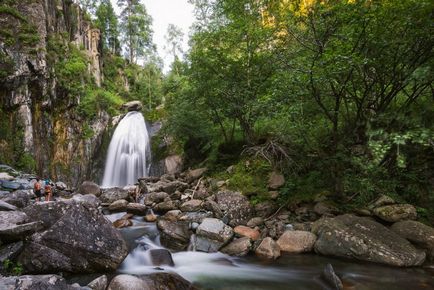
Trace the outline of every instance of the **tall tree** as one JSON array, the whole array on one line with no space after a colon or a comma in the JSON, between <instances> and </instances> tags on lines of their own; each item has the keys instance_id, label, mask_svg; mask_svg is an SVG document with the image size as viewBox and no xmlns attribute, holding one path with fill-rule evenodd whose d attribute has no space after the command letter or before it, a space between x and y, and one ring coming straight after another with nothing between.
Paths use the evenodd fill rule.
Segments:
<instances>
[{"instance_id":1,"label":"tall tree","mask_svg":"<svg viewBox=\"0 0 434 290\"><path fill-rule=\"evenodd\" d=\"M171 54L173 58L173 62L175 63L180 60L179 59L178 54L182 54L183 52L182 47L182 43L184 34L182 31L182 29L173 24L169 24L168 27L167 32L165 36L166 44L166 50ZM176 64L172 67L175 69L175 73L179 74Z\"/></svg>"},{"instance_id":2,"label":"tall tree","mask_svg":"<svg viewBox=\"0 0 434 290\"><path fill-rule=\"evenodd\" d=\"M137 60L145 56L149 50L153 48L152 41L152 31L151 26L152 22L152 18L147 12L145 5L140 2L140 0L118 0L118 5L121 9L121 24L120 26L123 40L126 45L127 56L131 63L136 63Z\"/></svg>"},{"instance_id":3,"label":"tall tree","mask_svg":"<svg viewBox=\"0 0 434 290\"><path fill-rule=\"evenodd\" d=\"M102 0L96 11L96 23L102 34L104 48L109 49L110 52L114 53L118 53L120 49L118 20L113 7L110 0Z\"/></svg>"}]
</instances>

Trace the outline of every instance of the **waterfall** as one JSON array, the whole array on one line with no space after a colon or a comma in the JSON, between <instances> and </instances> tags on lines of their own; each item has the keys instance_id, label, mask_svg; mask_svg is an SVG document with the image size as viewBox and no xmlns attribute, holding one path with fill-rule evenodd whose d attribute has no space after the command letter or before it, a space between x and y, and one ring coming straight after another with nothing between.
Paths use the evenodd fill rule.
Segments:
<instances>
[{"instance_id":1,"label":"waterfall","mask_svg":"<svg viewBox=\"0 0 434 290\"><path fill-rule=\"evenodd\" d=\"M109 146L102 185L104 188L115 187L122 187L128 185L132 185L136 183L138 178L148 176L148 171L150 156L150 143L148 133L143 115L139 112L131 111L119 123L114 133Z\"/></svg>"}]
</instances>

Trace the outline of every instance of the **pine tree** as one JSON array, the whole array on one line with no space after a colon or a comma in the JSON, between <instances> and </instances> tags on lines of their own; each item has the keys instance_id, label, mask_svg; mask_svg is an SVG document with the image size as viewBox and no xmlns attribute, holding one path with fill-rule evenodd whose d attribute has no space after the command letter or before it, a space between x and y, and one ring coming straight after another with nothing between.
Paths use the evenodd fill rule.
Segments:
<instances>
[{"instance_id":1,"label":"pine tree","mask_svg":"<svg viewBox=\"0 0 434 290\"><path fill-rule=\"evenodd\" d=\"M118 20L113 7L110 0L102 0L96 11L96 18L97 16L96 22L98 27L101 31L103 40L103 47L113 53L120 53L119 33Z\"/></svg>"}]
</instances>

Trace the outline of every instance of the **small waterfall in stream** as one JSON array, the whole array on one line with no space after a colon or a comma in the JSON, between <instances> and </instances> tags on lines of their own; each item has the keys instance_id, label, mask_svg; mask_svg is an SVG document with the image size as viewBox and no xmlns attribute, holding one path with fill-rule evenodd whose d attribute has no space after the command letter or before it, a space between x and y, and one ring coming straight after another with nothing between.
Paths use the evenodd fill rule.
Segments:
<instances>
[{"instance_id":1,"label":"small waterfall in stream","mask_svg":"<svg viewBox=\"0 0 434 290\"><path fill-rule=\"evenodd\" d=\"M148 172L150 161L150 141L145 121L143 116L140 112L132 111L127 114L119 123L114 133L109 146L102 185L104 188L115 187L120 187L128 185L132 185L136 183L138 178L148 176Z\"/></svg>"}]
</instances>

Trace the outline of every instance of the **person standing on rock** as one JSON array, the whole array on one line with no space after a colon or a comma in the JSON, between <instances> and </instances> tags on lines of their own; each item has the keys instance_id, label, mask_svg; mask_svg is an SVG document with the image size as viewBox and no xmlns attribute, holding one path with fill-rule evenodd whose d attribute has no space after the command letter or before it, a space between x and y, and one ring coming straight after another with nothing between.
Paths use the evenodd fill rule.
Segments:
<instances>
[{"instance_id":1,"label":"person standing on rock","mask_svg":"<svg viewBox=\"0 0 434 290\"><path fill-rule=\"evenodd\" d=\"M42 198L41 188L42 186L39 178L36 178L36 181L34 185L34 194L36 195L36 199L35 199L36 201L40 201L41 196Z\"/></svg>"},{"instance_id":2,"label":"person standing on rock","mask_svg":"<svg viewBox=\"0 0 434 290\"><path fill-rule=\"evenodd\" d=\"M45 201L51 201L52 197L52 187L50 183L50 180L48 179L45 180L45 185L44 189L45 193Z\"/></svg>"}]
</instances>

